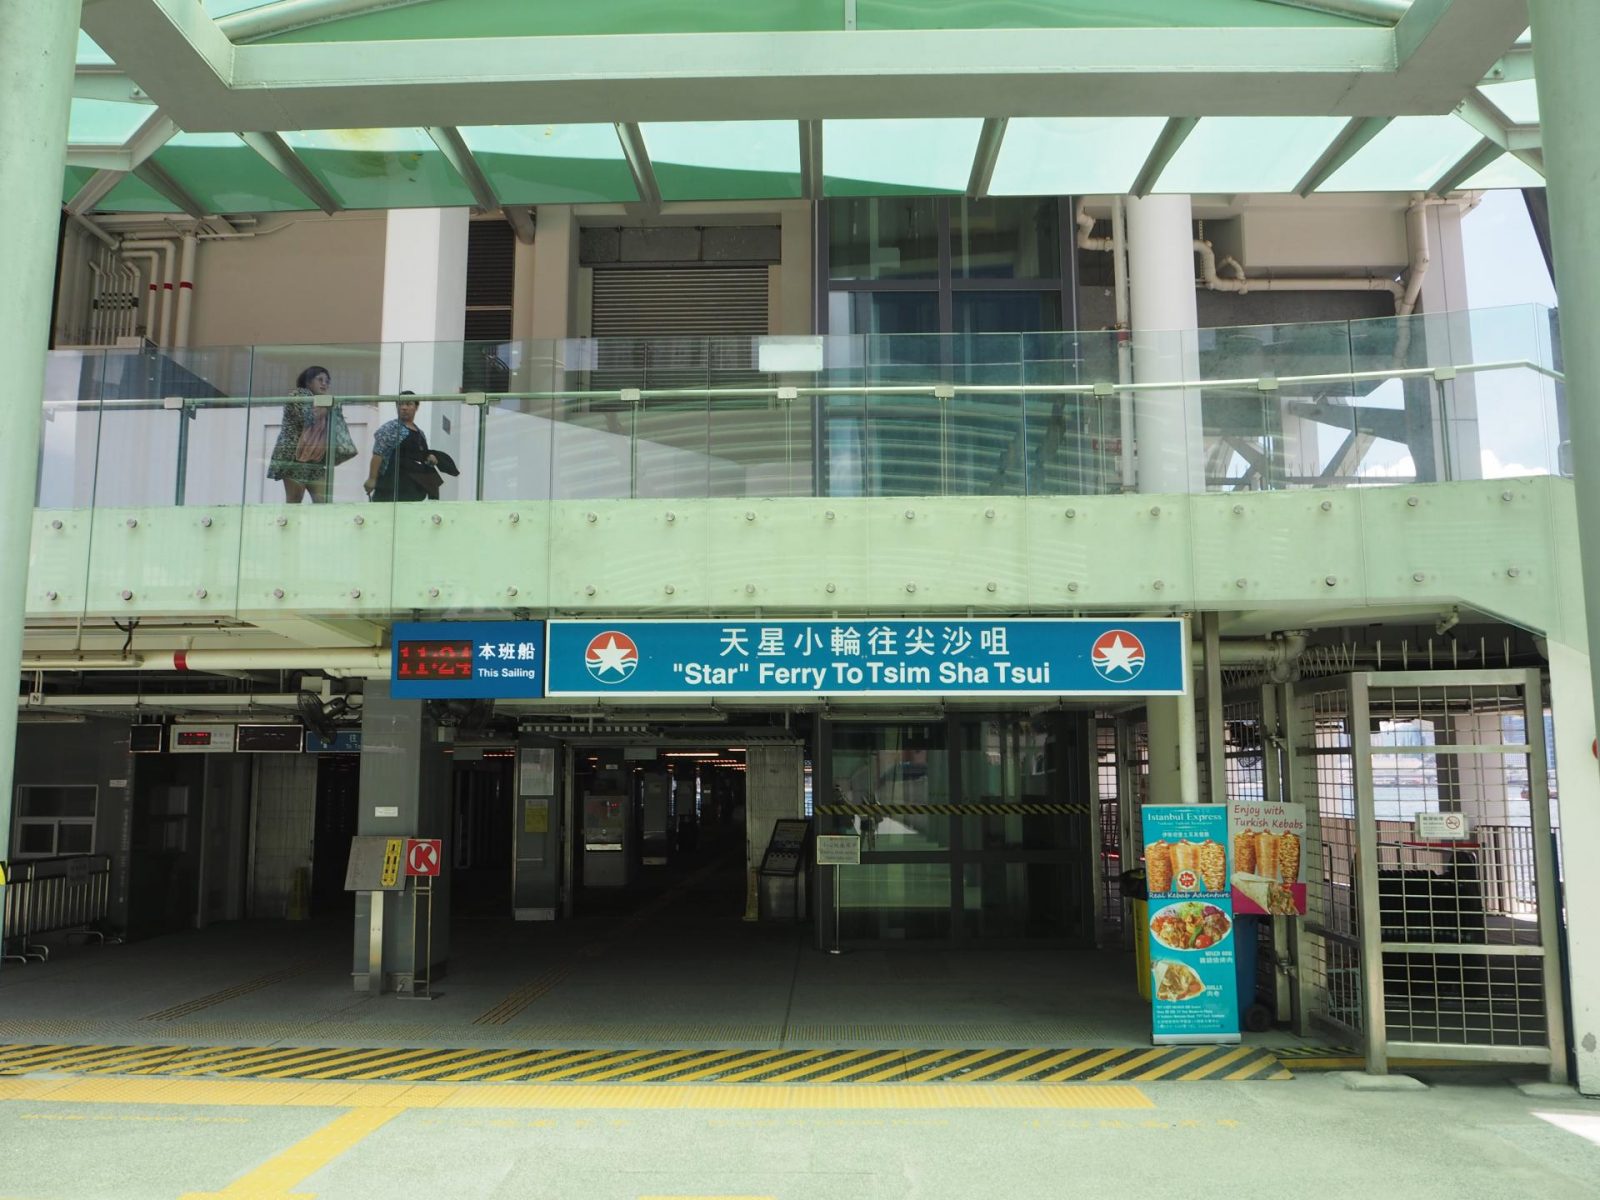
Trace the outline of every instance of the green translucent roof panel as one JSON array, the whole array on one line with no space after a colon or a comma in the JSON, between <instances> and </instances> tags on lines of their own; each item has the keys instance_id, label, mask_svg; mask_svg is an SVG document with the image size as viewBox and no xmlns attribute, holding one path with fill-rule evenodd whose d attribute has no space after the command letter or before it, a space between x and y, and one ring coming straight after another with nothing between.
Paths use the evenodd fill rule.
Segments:
<instances>
[{"instance_id":1,"label":"green translucent roof panel","mask_svg":"<svg viewBox=\"0 0 1600 1200\"><path fill-rule=\"evenodd\" d=\"M648 123L640 126L664 200L700 200L798 198L801 194L798 124L790 121L733 121L721 122Z\"/></svg>"},{"instance_id":2,"label":"green translucent roof panel","mask_svg":"<svg viewBox=\"0 0 1600 1200\"><path fill-rule=\"evenodd\" d=\"M462 127L460 133L504 204L632 202L639 199L614 126L607 124Z\"/></svg>"},{"instance_id":3,"label":"green translucent roof panel","mask_svg":"<svg viewBox=\"0 0 1600 1200\"><path fill-rule=\"evenodd\" d=\"M1455 115L1398 117L1318 189L1323 192L1358 191L1399 191L1425 189L1436 183L1480 142L1481 134Z\"/></svg>"},{"instance_id":4,"label":"green translucent roof panel","mask_svg":"<svg viewBox=\"0 0 1600 1200\"><path fill-rule=\"evenodd\" d=\"M1294 188L1348 122L1344 117L1212 117L1202 118L1158 178L1154 191L1163 193L1246 192L1285 192Z\"/></svg>"},{"instance_id":5,"label":"green translucent roof panel","mask_svg":"<svg viewBox=\"0 0 1600 1200\"><path fill-rule=\"evenodd\" d=\"M1515 124L1536 124L1540 119L1536 80L1528 79L1504 83L1480 85L1480 92Z\"/></svg>"},{"instance_id":6,"label":"green translucent roof panel","mask_svg":"<svg viewBox=\"0 0 1600 1200\"><path fill-rule=\"evenodd\" d=\"M1343 17L1256 0L857 0L857 28L896 30L969 28L1262 27L1361 27L1362 23Z\"/></svg>"},{"instance_id":7,"label":"green translucent roof panel","mask_svg":"<svg viewBox=\"0 0 1600 1200\"><path fill-rule=\"evenodd\" d=\"M75 144L121 145L127 141L154 112L151 105L76 98L71 103L69 123L69 142Z\"/></svg>"},{"instance_id":8,"label":"green translucent roof panel","mask_svg":"<svg viewBox=\"0 0 1600 1200\"><path fill-rule=\"evenodd\" d=\"M1009 121L989 190L992 195L1074 195L1128 192L1166 122L1161 117L1130 118L1014 118Z\"/></svg>"},{"instance_id":9,"label":"green translucent roof panel","mask_svg":"<svg viewBox=\"0 0 1600 1200\"><path fill-rule=\"evenodd\" d=\"M93 169L78 167L67 167L64 172L62 202L67 204L88 181L94 174Z\"/></svg>"},{"instance_id":10,"label":"green translucent roof panel","mask_svg":"<svg viewBox=\"0 0 1600 1200\"><path fill-rule=\"evenodd\" d=\"M230 133L179 133L154 155L154 159L210 213L240 213L315 210L315 204L254 152L237 136Z\"/></svg>"},{"instance_id":11,"label":"green translucent roof panel","mask_svg":"<svg viewBox=\"0 0 1600 1200\"><path fill-rule=\"evenodd\" d=\"M167 213L179 213L179 208L135 176L128 175L98 204L97 208L109 211Z\"/></svg>"},{"instance_id":12,"label":"green translucent roof panel","mask_svg":"<svg viewBox=\"0 0 1600 1200\"><path fill-rule=\"evenodd\" d=\"M581 35L843 30L845 0L748 0L735 4L714 4L699 0L585 0L581 3L560 3L549 0L435 0L429 3L402 6L326 22L261 39L266 44L345 41Z\"/></svg>"},{"instance_id":13,"label":"green translucent roof panel","mask_svg":"<svg viewBox=\"0 0 1600 1200\"><path fill-rule=\"evenodd\" d=\"M903 194L951 194L964 192L970 177L975 149L982 127L981 119L871 119L831 120L823 122L823 151L826 194L844 196Z\"/></svg>"},{"instance_id":14,"label":"green translucent roof panel","mask_svg":"<svg viewBox=\"0 0 1600 1200\"><path fill-rule=\"evenodd\" d=\"M80 31L76 56L76 63L83 65L95 65L100 66L112 64L110 56L88 35Z\"/></svg>"},{"instance_id":15,"label":"green translucent roof panel","mask_svg":"<svg viewBox=\"0 0 1600 1200\"><path fill-rule=\"evenodd\" d=\"M1546 180L1537 170L1510 154L1505 154L1463 184L1464 190L1490 190L1532 187L1545 187Z\"/></svg>"},{"instance_id":16,"label":"green translucent roof panel","mask_svg":"<svg viewBox=\"0 0 1600 1200\"><path fill-rule=\"evenodd\" d=\"M376 209L422 207L471 207L475 198L424 131L412 128L303 131L283 134L284 139L318 178L347 209Z\"/></svg>"}]
</instances>

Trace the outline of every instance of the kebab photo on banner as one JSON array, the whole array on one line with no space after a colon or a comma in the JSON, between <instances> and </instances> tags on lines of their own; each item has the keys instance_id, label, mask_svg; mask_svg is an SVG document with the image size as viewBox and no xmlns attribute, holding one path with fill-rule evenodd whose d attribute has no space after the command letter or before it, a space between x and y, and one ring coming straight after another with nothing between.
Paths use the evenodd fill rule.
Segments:
<instances>
[{"instance_id":1,"label":"kebab photo on banner","mask_svg":"<svg viewBox=\"0 0 1600 1200\"><path fill-rule=\"evenodd\" d=\"M1233 908L1236 913L1292 917L1305 915L1307 890L1303 875L1303 847L1306 831L1305 808L1300 804L1238 801L1230 804L1229 835L1233 851L1231 886Z\"/></svg>"}]
</instances>

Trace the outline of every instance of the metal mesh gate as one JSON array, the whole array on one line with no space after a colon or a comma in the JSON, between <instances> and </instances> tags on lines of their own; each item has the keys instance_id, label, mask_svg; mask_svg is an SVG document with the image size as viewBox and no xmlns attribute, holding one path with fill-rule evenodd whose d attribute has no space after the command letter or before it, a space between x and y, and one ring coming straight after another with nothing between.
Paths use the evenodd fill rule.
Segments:
<instances>
[{"instance_id":1,"label":"metal mesh gate","mask_svg":"<svg viewBox=\"0 0 1600 1200\"><path fill-rule=\"evenodd\" d=\"M1544 719L1538 671L1368 673L1296 685L1292 695L1290 793L1318 815L1308 843L1308 912L1299 932L1296 960L1301 1025L1318 1024L1365 1043L1369 1070L1384 1071L1389 1058L1404 1056L1550 1064L1552 1078L1564 1077L1557 918ZM1465 840L1433 840L1419 833L1418 815L1459 813L1468 819Z\"/></svg>"}]
</instances>

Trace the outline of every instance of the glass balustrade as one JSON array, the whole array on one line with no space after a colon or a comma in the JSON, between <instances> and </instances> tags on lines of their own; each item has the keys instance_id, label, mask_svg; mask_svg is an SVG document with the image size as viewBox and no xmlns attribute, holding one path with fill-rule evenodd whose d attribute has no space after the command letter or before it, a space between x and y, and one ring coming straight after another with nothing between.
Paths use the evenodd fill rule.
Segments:
<instances>
[{"instance_id":1,"label":"glass balustrade","mask_svg":"<svg viewBox=\"0 0 1600 1200\"><path fill-rule=\"evenodd\" d=\"M1217 328L1179 333L1055 332L1006 334L545 341L79 350L52 353L47 376L37 506L49 510L437 501L548 501L752 497L1059 496L1344 487L1566 472L1564 400L1552 312L1523 306L1375 320ZM402 391L416 398L402 421Z\"/></svg>"}]
</instances>

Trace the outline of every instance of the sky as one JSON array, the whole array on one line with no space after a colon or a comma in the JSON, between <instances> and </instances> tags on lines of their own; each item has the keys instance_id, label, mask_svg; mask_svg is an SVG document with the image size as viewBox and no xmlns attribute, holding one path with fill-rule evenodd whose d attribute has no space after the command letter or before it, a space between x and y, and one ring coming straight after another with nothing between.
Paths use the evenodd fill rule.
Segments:
<instances>
[{"instance_id":1,"label":"sky","mask_svg":"<svg viewBox=\"0 0 1600 1200\"><path fill-rule=\"evenodd\" d=\"M1556 297L1520 191L1485 192L1481 204L1463 220L1468 291L1471 306L1476 309L1518 304L1540 304L1555 307Z\"/></svg>"}]
</instances>

